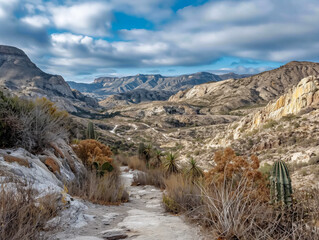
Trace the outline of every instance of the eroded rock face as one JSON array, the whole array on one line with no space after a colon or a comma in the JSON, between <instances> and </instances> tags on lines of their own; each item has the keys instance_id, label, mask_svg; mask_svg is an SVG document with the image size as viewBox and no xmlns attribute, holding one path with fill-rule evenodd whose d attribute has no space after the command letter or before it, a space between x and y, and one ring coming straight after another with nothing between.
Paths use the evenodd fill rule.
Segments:
<instances>
[{"instance_id":1,"label":"eroded rock face","mask_svg":"<svg viewBox=\"0 0 319 240\"><path fill-rule=\"evenodd\" d=\"M277 120L289 114L295 114L299 113L303 109L315 105L319 102L319 77L309 76L309 77L302 79L297 86L289 90L287 94L281 96L280 98L273 102L270 102L263 110L259 111L255 114L253 118L253 122L251 128L256 128L270 119Z\"/></svg>"},{"instance_id":2,"label":"eroded rock face","mask_svg":"<svg viewBox=\"0 0 319 240\"><path fill-rule=\"evenodd\" d=\"M97 101L81 94L80 93L74 94L70 87L65 81L62 76L48 74L44 72L35 65L22 50L14 47L0 45L0 86L9 90L19 97L32 98L41 97L45 97L56 103L57 106L62 109L71 112L78 112L77 107L83 108L98 107Z\"/></svg>"},{"instance_id":3,"label":"eroded rock face","mask_svg":"<svg viewBox=\"0 0 319 240\"><path fill-rule=\"evenodd\" d=\"M296 85L302 79L311 75L316 76L319 74L319 63L305 62L291 62L279 68L252 76L236 80L232 79L219 82L206 83L194 87L190 89L181 91L170 97L169 102L185 102L190 104L209 107L212 112L225 112L241 108L267 104L269 101L273 100L286 93L288 89Z\"/></svg>"}]
</instances>

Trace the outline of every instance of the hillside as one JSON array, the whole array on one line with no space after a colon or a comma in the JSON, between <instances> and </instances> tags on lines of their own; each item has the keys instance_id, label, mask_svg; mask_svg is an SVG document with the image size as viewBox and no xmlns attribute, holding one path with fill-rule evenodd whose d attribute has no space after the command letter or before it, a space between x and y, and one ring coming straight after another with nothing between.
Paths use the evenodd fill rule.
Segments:
<instances>
[{"instance_id":1,"label":"hillside","mask_svg":"<svg viewBox=\"0 0 319 240\"><path fill-rule=\"evenodd\" d=\"M35 65L23 51L17 48L8 46L0 45L0 86L11 91L16 95L29 98L42 97L46 97L53 101L61 108L71 112L77 112L81 109L87 109L98 108L98 103L93 99L84 95L77 91L71 89L62 76L48 74L44 72Z\"/></svg>"},{"instance_id":2,"label":"hillside","mask_svg":"<svg viewBox=\"0 0 319 240\"><path fill-rule=\"evenodd\" d=\"M68 82L71 87L89 96L93 96L101 100L105 98L110 95L127 92L138 89L172 92L170 93L173 94L181 90L187 89L199 84L210 82L215 82L230 78L230 77L239 78L247 75L240 75L232 73L221 75L216 75L211 73L205 72L199 72L199 73L177 76L163 76L158 74L154 75L149 75L139 74L134 76L120 77L102 77L95 79L93 83L88 84L84 83Z\"/></svg>"},{"instance_id":3,"label":"hillside","mask_svg":"<svg viewBox=\"0 0 319 240\"><path fill-rule=\"evenodd\" d=\"M266 104L270 101L287 92L287 90L298 83L303 78L312 75L318 75L319 71L319 63L307 62L298 62L294 61L274 70L268 71L252 76L236 80L232 79L214 83L208 83L199 85L187 90L181 91L169 99L170 102L185 102L200 106L205 106L211 109L212 112L228 112L236 109Z\"/></svg>"},{"instance_id":4,"label":"hillside","mask_svg":"<svg viewBox=\"0 0 319 240\"><path fill-rule=\"evenodd\" d=\"M134 90L109 96L104 100L100 101L99 103L102 107L109 108L107 109L117 106L122 106L141 103L142 102L161 101L165 101L169 99L169 98L172 94L171 92L156 90L136 89Z\"/></svg>"}]
</instances>

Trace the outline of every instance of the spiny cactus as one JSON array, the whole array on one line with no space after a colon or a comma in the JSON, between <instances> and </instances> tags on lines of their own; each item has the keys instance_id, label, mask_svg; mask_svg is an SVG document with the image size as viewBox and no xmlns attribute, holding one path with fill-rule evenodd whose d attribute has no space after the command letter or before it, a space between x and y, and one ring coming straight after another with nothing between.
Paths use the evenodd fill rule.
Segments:
<instances>
[{"instance_id":1,"label":"spiny cactus","mask_svg":"<svg viewBox=\"0 0 319 240\"><path fill-rule=\"evenodd\" d=\"M272 203L278 204L278 203L282 205L283 206L290 206L292 203L292 191L291 180L289 174L289 172L287 166L284 162L280 160L275 162L272 169L271 174L270 181L271 179L271 199Z\"/></svg>"},{"instance_id":2,"label":"spiny cactus","mask_svg":"<svg viewBox=\"0 0 319 240\"><path fill-rule=\"evenodd\" d=\"M87 132L86 136L87 134L87 139L97 139L97 135L95 129L94 130L94 125L91 121L90 123L89 121L87 129Z\"/></svg>"},{"instance_id":3,"label":"spiny cactus","mask_svg":"<svg viewBox=\"0 0 319 240\"><path fill-rule=\"evenodd\" d=\"M107 172L112 172L114 168L111 164L112 163L106 162L101 165L101 164L97 162L93 162L93 164L92 164L96 171L98 175L102 176L101 177Z\"/></svg>"}]
</instances>

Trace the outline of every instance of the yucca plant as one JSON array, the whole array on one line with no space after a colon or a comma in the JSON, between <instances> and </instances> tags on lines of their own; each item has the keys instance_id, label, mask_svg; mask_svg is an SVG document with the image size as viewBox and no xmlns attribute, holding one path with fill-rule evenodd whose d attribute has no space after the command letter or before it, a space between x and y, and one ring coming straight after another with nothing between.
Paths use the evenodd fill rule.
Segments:
<instances>
[{"instance_id":1,"label":"yucca plant","mask_svg":"<svg viewBox=\"0 0 319 240\"><path fill-rule=\"evenodd\" d=\"M149 167L149 162L152 156L152 150L153 148L151 144L147 144L149 145L145 146L144 151L143 150L144 157L146 164L147 167Z\"/></svg>"},{"instance_id":2,"label":"yucca plant","mask_svg":"<svg viewBox=\"0 0 319 240\"><path fill-rule=\"evenodd\" d=\"M198 165L196 161L192 158L191 158L189 162L189 167L186 173L187 173L187 177L188 175L192 180L193 178L193 180L204 176L204 174L202 170Z\"/></svg>"},{"instance_id":3,"label":"yucca plant","mask_svg":"<svg viewBox=\"0 0 319 240\"><path fill-rule=\"evenodd\" d=\"M162 163L162 157L164 156L163 152L157 149L156 148L154 152L155 158L153 162L152 166L156 168L160 167Z\"/></svg>"},{"instance_id":4,"label":"yucca plant","mask_svg":"<svg viewBox=\"0 0 319 240\"><path fill-rule=\"evenodd\" d=\"M178 173L180 172L179 168L177 164L177 155L172 153L168 153L164 162L163 166L167 174Z\"/></svg>"},{"instance_id":5,"label":"yucca plant","mask_svg":"<svg viewBox=\"0 0 319 240\"><path fill-rule=\"evenodd\" d=\"M283 206L290 206L292 203L292 190L291 181L289 173L289 171L286 164L281 160L274 162L270 178L271 182L271 202L274 204L279 204Z\"/></svg>"}]
</instances>

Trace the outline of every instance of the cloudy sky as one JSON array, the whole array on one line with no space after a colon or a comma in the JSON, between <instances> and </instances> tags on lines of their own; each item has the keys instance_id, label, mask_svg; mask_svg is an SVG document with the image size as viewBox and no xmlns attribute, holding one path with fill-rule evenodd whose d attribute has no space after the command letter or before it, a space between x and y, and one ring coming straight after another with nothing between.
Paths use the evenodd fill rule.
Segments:
<instances>
[{"instance_id":1,"label":"cloudy sky","mask_svg":"<svg viewBox=\"0 0 319 240\"><path fill-rule=\"evenodd\" d=\"M95 77L115 75L132 75L137 73L171 75L204 71L220 73L233 71L239 73L254 73L274 68L292 60L302 60L319 61L319 0L173 0L107 0L103 1L77 0L0 0L0 44L11 45L22 48L39 67L47 72L62 75L65 79L83 82L91 82Z\"/></svg>"}]
</instances>

